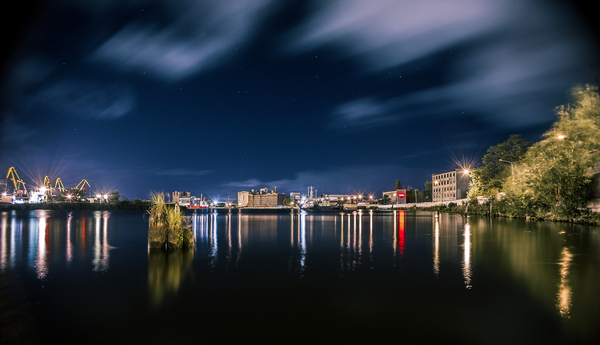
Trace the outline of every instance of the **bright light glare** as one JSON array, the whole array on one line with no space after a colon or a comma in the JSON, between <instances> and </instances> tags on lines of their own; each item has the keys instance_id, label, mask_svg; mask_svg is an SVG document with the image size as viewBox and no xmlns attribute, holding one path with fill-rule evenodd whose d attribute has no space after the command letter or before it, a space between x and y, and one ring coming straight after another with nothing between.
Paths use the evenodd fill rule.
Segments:
<instances>
[{"instance_id":1,"label":"bright light glare","mask_svg":"<svg viewBox=\"0 0 600 345\"><path fill-rule=\"evenodd\" d=\"M563 135L558 135L558 137L557 135L558 139L562 140L563 139L566 137Z\"/></svg>"}]
</instances>

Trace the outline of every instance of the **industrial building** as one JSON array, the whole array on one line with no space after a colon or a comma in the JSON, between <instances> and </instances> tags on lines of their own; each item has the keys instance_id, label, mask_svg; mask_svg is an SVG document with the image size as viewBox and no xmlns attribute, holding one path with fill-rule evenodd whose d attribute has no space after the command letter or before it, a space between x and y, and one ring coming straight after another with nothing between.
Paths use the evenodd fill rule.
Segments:
<instances>
[{"instance_id":1,"label":"industrial building","mask_svg":"<svg viewBox=\"0 0 600 345\"><path fill-rule=\"evenodd\" d=\"M471 181L468 171L461 169L454 169L456 170L438 174L432 175L432 202L449 201L465 198Z\"/></svg>"},{"instance_id":2,"label":"industrial building","mask_svg":"<svg viewBox=\"0 0 600 345\"><path fill-rule=\"evenodd\" d=\"M267 188L263 188L258 191L254 190L249 191L242 191L238 192L238 207L275 207L283 205L284 200L287 198L287 195L283 193L278 193L276 188L269 193Z\"/></svg>"}]
</instances>

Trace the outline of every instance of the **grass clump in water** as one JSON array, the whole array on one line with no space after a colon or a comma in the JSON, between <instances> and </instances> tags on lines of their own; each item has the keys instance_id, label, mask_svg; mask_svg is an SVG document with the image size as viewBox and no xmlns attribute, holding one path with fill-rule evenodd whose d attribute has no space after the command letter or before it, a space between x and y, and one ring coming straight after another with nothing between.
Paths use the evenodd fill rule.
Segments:
<instances>
[{"instance_id":1,"label":"grass clump in water","mask_svg":"<svg viewBox=\"0 0 600 345\"><path fill-rule=\"evenodd\" d=\"M178 205L174 205L174 207L168 207L164 201L164 193L151 193L152 205L148 211L149 216L149 226L148 239L150 248L175 248L190 247L194 245L194 241L193 234L190 229L190 225L186 220L185 215L182 214Z\"/></svg>"}]
</instances>

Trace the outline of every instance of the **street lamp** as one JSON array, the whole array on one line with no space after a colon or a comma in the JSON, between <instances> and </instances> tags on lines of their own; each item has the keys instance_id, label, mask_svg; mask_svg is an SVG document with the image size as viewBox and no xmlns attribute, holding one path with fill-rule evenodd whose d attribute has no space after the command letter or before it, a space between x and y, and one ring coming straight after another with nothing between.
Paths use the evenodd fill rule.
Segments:
<instances>
[{"instance_id":1,"label":"street lamp","mask_svg":"<svg viewBox=\"0 0 600 345\"><path fill-rule=\"evenodd\" d=\"M513 162L501 159L499 159L499 161L509 163L511 164L511 175L514 179L514 166Z\"/></svg>"}]
</instances>

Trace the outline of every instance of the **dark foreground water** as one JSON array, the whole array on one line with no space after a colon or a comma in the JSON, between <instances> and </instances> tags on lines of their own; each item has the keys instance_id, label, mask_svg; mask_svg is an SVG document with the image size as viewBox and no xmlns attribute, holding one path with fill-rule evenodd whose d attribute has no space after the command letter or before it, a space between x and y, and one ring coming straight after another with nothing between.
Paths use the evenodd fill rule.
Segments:
<instances>
[{"instance_id":1,"label":"dark foreground water","mask_svg":"<svg viewBox=\"0 0 600 345\"><path fill-rule=\"evenodd\" d=\"M147 218L143 211L37 211L8 211L0 213L0 343L119 343L208 342L231 343L237 341L285 344L292 343L384 343L539 344L596 344L600 337L600 229L567 224L440 215L439 219L426 212L362 213L236 214L189 213L196 239L195 249L171 251L147 249Z\"/></svg>"}]
</instances>

